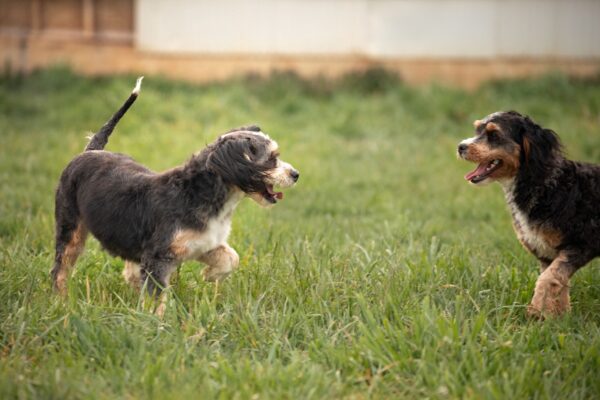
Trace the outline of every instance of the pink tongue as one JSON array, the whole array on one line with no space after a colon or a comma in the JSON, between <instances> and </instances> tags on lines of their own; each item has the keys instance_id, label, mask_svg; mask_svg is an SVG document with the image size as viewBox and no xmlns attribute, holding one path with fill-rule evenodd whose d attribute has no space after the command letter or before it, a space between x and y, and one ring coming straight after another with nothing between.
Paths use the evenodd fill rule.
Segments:
<instances>
[{"instance_id":1,"label":"pink tongue","mask_svg":"<svg viewBox=\"0 0 600 400\"><path fill-rule=\"evenodd\" d=\"M272 186L267 186L267 192L274 197L278 199L282 199L283 197L283 193L281 192L274 192Z\"/></svg>"},{"instance_id":2,"label":"pink tongue","mask_svg":"<svg viewBox=\"0 0 600 400\"><path fill-rule=\"evenodd\" d=\"M469 181L475 177L483 174L486 172L487 163L481 163L475 170L465 175L464 178Z\"/></svg>"}]
</instances>

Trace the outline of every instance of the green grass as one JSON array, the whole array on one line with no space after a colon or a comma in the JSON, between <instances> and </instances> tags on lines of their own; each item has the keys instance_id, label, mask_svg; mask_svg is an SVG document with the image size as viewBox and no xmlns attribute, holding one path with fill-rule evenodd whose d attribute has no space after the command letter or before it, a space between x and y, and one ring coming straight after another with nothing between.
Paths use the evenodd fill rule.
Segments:
<instances>
[{"instance_id":1,"label":"green grass","mask_svg":"<svg viewBox=\"0 0 600 400\"><path fill-rule=\"evenodd\" d=\"M218 290L202 281L198 263L185 263L173 278L173 294L163 321L141 308L140 299L121 279L122 261L104 254L95 240L90 240L70 282L67 300L52 293L48 272L53 258L53 191L62 168L86 143L84 136L104 123L132 88L136 77L84 78L60 69L38 72L25 79L0 78L0 398L225 398L477 398L598 398L600 391L600 279L597 260L572 279L573 313L563 318L542 323L526 320L523 309L531 298L537 273L537 262L517 244L499 186L474 188L461 178L472 166L455 158L456 143L472 134L471 122L495 110L517 109L560 134L572 158L600 163L600 81L577 81L557 74L540 79L491 83L472 93L433 85L415 89L378 70L336 81L304 81L284 73L268 79L244 79L201 87L147 76L139 99L118 127L107 149L127 153L157 171L177 165L229 128L255 122L280 143L283 158L301 171L301 180L276 207L266 210L246 199L236 211L230 243L241 256L241 266Z\"/></svg>"}]
</instances>

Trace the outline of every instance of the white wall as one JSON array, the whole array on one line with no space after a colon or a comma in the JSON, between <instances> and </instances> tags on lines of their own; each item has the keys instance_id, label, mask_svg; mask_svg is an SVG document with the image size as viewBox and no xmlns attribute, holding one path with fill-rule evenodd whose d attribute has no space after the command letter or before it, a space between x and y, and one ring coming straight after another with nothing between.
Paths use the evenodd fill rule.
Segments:
<instances>
[{"instance_id":1,"label":"white wall","mask_svg":"<svg viewBox=\"0 0 600 400\"><path fill-rule=\"evenodd\" d=\"M478 57L513 56L570 57L600 57L600 0L136 0L136 41L140 49L160 52L325 55L362 55L374 57Z\"/></svg>"}]
</instances>

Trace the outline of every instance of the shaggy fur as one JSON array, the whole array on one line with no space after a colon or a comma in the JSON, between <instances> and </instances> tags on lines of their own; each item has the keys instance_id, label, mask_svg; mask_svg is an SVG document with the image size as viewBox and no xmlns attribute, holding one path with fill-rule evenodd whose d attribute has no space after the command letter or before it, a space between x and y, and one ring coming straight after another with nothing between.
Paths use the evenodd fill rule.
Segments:
<instances>
[{"instance_id":1,"label":"shaggy fur","mask_svg":"<svg viewBox=\"0 0 600 400\"><path fill-rule=\"evenodd\" d=\"M135 287L146 285L150 293L157 295L168 285L170 273L184 260L193 259L205 263L204 277L210 281L223 280L237 265L240 257L226 242L230 231L232 213L240 200L247 196L264 205L272 205L284 196L274 190L274 186L290 187L298 180L299 174L292 166L278 159L278 145L255 126L239 128L226 133L195 155L185 164L162 173L154 173L125 155L102 150L116 124L135 100L139 91L139 84L124 105L90 141L84 152L73 159L62 173L56 193L56 255L52 275L55 287L64 293L69 272L82 252L88 232L93 234L107 251L126 260L125 277Z\"/></svg>"},{"instance_id":2,"label":"shaggy fur","mask_svg":"<svg viewBox=\"0 0 600 400\"><path fill-rule=\"evenodd\" d=\"M476 136L461 142L458 147L459 157L478 164L477 168L464 177L476 186L497 180L502 186L513 218L514 229L523 246L541 262L541 274L536 284L534 296L528 310L532 316L558 315L570 310L569 291L569 280L575 272L600 254L600 166L565 159L558 136L551 130L542 128L528 117L513 111L495 113L475 122Z\"/></svg>"}]
</instances>

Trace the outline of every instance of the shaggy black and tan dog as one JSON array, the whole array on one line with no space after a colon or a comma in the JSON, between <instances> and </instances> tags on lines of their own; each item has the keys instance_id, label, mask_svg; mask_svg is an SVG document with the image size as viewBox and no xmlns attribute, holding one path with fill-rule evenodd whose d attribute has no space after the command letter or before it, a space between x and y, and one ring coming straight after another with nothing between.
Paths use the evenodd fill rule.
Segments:
<instances>
[{"instance_id":1,"label":"shaggy black and tan dog","mask_svg":"<svg viewBox=\"0 0 600 400\"><path fill-rule=\"evenodd\" d=\"M565 159L558 136L551 130L542 128L529 118L513 111L495 113L475 122L476 136L461 142L458 147L458 153L461 158L478 164L477 168L464 177L470 182L479 185L495 181L501 184L513 218L513 225L520 242L541 262L541 273L537 281L533 298L528 310L532 316L557 315L570 310L569 289L569 280L575 272L600 254L600 166Z\"/></svg>"},{"instance_id":2,"label":"shaggy black and tan dog","mask_svg":"<svg viewBox=\"0 0 600 400\"><path fill-rule=\"evenodd\" d=\"M84 152L73 159L62 173L56 193L56 253L54 266L51 273L55 288L64 293L69 273L83 249L88 232L92 233L107 251L126 260L124 275L131 284L138 287L145 284L151 294L158 295L168 284L170 275L183 260L198 260L208 266L202 271L207 281L221 281L238 265L239 255L226 243L230 230L232 214L238 203L247 196L264 206L273 204L284 196L273 187L290 187L299 179L299 173L291 165L279 160L278 144L254 126L235 129L225 134L196 154L185 164L162 173L154 173L125 155L103 150L114 127L139 95L141 77L130 97L111 119L92 137Z\"/></svg>"}]
</instances>

